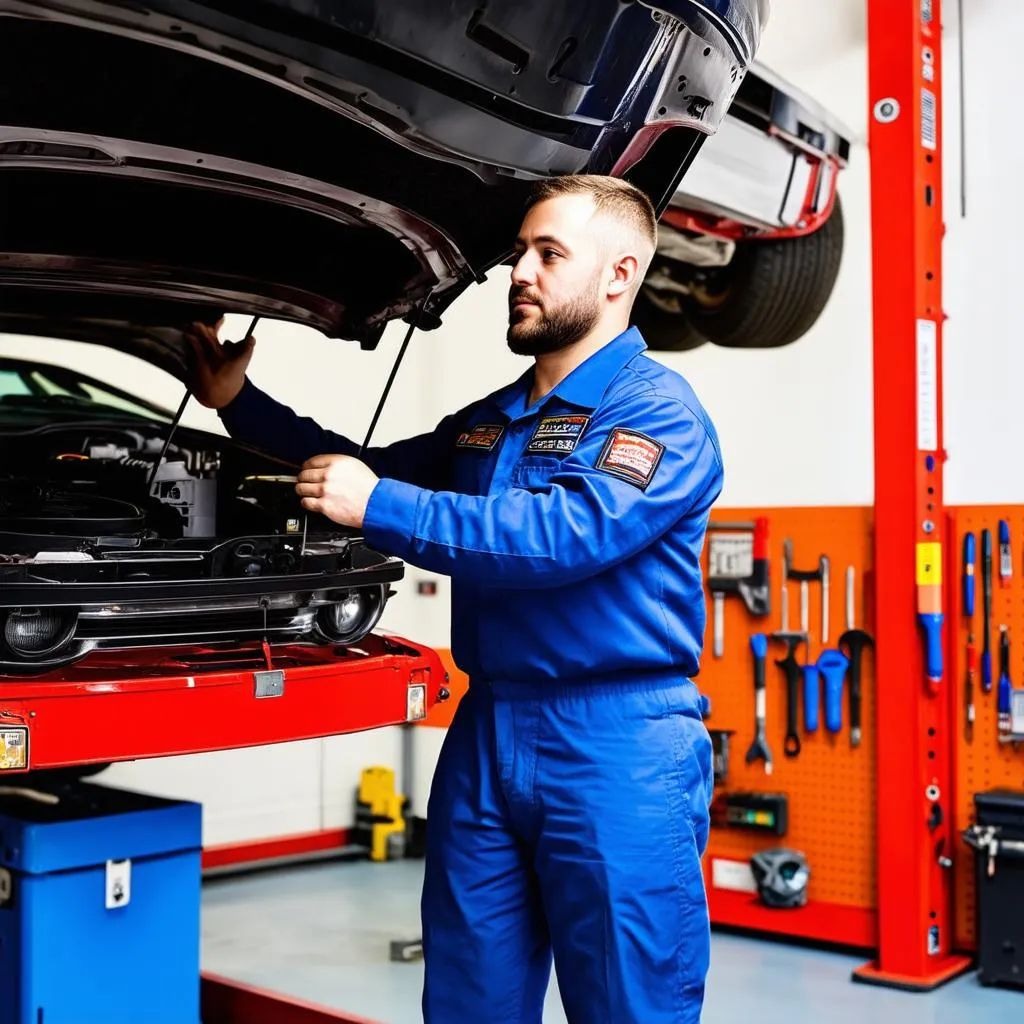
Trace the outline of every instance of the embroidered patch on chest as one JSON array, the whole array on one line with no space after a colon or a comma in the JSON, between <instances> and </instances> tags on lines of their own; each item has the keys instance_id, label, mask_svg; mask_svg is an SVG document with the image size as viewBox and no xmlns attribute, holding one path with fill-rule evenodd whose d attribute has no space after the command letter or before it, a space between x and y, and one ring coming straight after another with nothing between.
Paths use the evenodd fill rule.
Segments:
<instances>
[{"instance_id":1,"label":"embroidered patch on chest","mask_svg":"<svg viewBox=\"0 0 1024 1024\"><path fill-rule=\"evenodd\" d=\"M568 454L575 450L590 420L590 416L580 415L562 415L564 416L546 417L541 419L530 438L525 449L525 453L536 453L545 452L561 454Z\"/></svg>"},{"instance_id":2,"label":"embroidered patch on chest","mask_svg":"<svg viewBox=\"0 0 1024 1024\"><path fill-rule=\"evenodd\" d=\"M617 427L612 430L596 464L596 468L613 474L645 490L652 480L665 451L664 446L653 439L635 431Z\"/></svg>"},{"instance_id":3,"label":"embroidered patch on chest","mask_svg":"<svg viewBox=\"0 0 1024 1024\"><path fill-rule=\"evenodd\" d=\"M456 442L456 447L462 449L468 449L488 452L493 451L504 431L504 426L492 424L479 424L462 433L461 433Z\"/></svg>"}]
</instances>

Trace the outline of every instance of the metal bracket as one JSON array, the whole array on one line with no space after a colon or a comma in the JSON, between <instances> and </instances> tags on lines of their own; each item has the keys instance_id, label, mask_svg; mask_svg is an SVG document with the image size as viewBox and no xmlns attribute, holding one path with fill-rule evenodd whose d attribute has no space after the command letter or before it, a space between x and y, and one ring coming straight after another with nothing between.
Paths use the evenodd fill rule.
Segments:
<instances>
[{"instance_id":1,"label":"metal bracket","mask_svg":"<svg viewBox=\"0 0 1024 1024\"><path fill-rule=\"evenodd\" d=\"M284 670L268 670L253 673L255 691L254 694L256 698L276 697L284 696Z\"/></svg>"}]
</instances>

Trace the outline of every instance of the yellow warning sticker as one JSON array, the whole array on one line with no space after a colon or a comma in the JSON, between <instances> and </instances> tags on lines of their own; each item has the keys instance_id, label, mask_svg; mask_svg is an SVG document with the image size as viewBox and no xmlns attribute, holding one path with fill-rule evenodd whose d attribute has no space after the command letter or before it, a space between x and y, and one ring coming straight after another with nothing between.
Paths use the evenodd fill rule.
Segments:
<instances>
[{"instance_id":1,"label":"yellow warning sticker","mask_svg":"<svg viewBox=\"0 0 1024 1024\"><path fill-rule=\"evenodd\" d=\"M942 585L942 561L941 544L937 542L923 542L917 544L916 549L917 556L916 565L916 582L918 586L937 585Z\"/></svg>"}]
</instances>

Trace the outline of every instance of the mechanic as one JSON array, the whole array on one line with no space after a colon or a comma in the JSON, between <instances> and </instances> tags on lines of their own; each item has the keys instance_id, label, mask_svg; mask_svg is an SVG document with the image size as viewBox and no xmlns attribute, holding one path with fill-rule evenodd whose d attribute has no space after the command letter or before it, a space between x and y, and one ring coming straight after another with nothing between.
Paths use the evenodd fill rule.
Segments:
<instances>
[{"instance_id":1,"label":"mechanic","mask_svg":"<svg viewBox=\"0 0 1024 1024\"><path fill-rule=\"evenodd\" d=\"M305 508L362 531L370 546L452 579L453 657L471 679L442 747L429 798L422 916L425 971L423 1010L427 1024L539 1024L553 957L563 1004L571 1024L696 1024L701 1018L711 934L700 859L708 839L713 757L695 682L706 624L700 558L710 507L721 491L723 469L715 428L685 379L648 357L629 312L657 244L655 213L647 197L624 181L600 176L569 176L537 184L516 241L509 295L508 345L534 362L516 382L444 419L432 432L367 452L365 463L353 458L359 446L280 405L245 377L255 342L221 346L215 327L192 326L194 393L203 404L217 409L229 433L302 466L296 487Z\"/></svg>"}]
</instances>

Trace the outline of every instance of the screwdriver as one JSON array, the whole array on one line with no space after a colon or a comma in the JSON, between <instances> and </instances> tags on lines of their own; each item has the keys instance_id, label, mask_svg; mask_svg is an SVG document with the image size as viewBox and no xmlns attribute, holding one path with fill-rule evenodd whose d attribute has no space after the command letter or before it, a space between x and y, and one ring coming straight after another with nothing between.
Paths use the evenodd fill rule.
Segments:
<instances>
[{"instance_id":1,"label":"screwdriver","mask_svg":"<svg viewBox=\"0 0 1024 1024\"><path fill-rule=\"evenodd\" d=\"M1013 572L1009 525L1006 520L999 520L999 567L1000 587L1005 588L1010 587Z\"/></svg>"},{"instance_id":2,"label":"screwdriver","mask_svg":"<svg viewBox=\"0 0 1024 1024\"><path fill-rule=\"evenodd\" d=\"M977 662L977 655L973 631L968 637L966 652L966 673L965 690L966 712L966 737L969 743L973 741L973 730L975 718L974 690Z\"/></svg>"},{"instance_id":3,"label":"screwdriver","mask_svg":"<svg viewBox=\"0 0 1024 1024\"><path fill-rule=\"evenodd\" d=\"M1010 678L1010 649L1007 625L1000 625L1000 671L999 675L997 704L998 710L998 730L1000 734L1009 732L1011 728L1011 700L1012 688Z\"/></svg>"},{"instance_id":4,"label":"screwdriver","mask_svg":"<svg viewBox=\"0 0 1024 1024\"><path fill-rule=\"evenodd\" d=\"M970 619L974 616L975 600L975 577L976 547L975 536L973 532L967 532L964 537L963 562L963 611L966 617Z\"/></svg>"},{"instance_id":5,"label":"screwdriver","mask_svg":"<svg viewBox=\"0 0 1024 1024\"><path fill-rule=\"evenodd\" d=\"M981 681L983 692L989 693L992 687L992 659L990 642L992 591L992 544L991 531L986 528L981 532L982 564L983 613L983 632L981 662Z\"/></svg>"}]
</instances>

